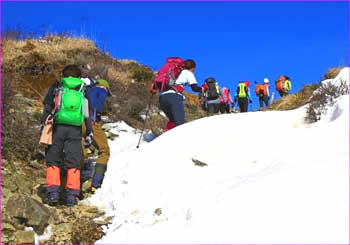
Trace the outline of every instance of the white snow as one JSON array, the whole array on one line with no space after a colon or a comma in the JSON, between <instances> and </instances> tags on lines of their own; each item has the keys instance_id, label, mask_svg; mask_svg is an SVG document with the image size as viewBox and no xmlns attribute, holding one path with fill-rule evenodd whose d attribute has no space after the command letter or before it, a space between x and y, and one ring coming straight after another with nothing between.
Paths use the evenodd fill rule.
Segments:
<instances>
[{"instance_id":1,"label":"white snow","mask_svg":"<svg viewBox=\"0 0 350 245\"><path fill-rule=\"evenodd\" d=\"M120 135L115 141L110 141L111 157L103 186L88 201L105 209L108 215L114 216L112 224L105 228L106 235L95 244L140 243L188 243L269 244L273 243L298 244L349 244L349 96L345 95L339 98L318 123L308 124L304 123L305 107L290 111L249 112L248 113L219 115L190 122L169 131L151 141L142 141L139 150L136 147L141 133L122 122L114 123L112 131ZM343 70L333 82L344 79L349 83L349 68ZM197 166L191 159L195 159L207 164L207 166ZM160 209L161 215L155 215L156 209ZM148 132L146 138L153 135Z\"/></svg>"}]
</instances>

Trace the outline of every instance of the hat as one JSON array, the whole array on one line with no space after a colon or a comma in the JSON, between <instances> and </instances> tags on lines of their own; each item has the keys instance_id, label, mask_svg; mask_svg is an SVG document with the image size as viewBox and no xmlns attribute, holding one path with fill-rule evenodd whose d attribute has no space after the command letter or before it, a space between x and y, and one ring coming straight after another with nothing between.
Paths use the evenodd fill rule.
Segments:
<instances>
[{"instance_id":1,"label":"hat","mask_svg":"<svg viewBox=\"0 0 350 245\"><path fill-rule=\"evenodd\" d=\"M109 84L106 80L100 79L98 80L97 81L98 85L101 86L105 87L107 89L109 97L110 96L112 96L112 93L111 93Z\"/></svg>"},{"instance_id":2,"label":"hat","mask_svg":"<svg viewBox=\"0 0 350 245\"><path fill-rule=\"evenodd\" d=\"M269 83L269 79L268 78L264 78L264 83Z\"/></svg>"},{"instance_id":3,"label":"hat","mask_svg":"<svg viewBox=\"0 0 350 245\"><path fill-rule=\"evenodd\" d=\"M211 83L216 82L215 78L211 77L210 77L206 79L205 82L206 83Z\"/></svg>"}]
</instances>

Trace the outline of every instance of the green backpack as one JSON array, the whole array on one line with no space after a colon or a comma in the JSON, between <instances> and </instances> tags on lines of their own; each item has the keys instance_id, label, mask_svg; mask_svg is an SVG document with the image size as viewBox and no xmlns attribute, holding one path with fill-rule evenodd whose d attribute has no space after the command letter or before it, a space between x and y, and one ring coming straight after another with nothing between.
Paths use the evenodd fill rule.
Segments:
<instances>
[{"instance_id":1,"label":"green backpack","mask_svg":"<svg viewBox=\"0 0 350 245\"><path fill-rule=\"evenodd\" d=\"M56 117L56 122L59 124L64 124L77 126L81 126L84 120L84 110L83 112L84 104L84 92L85 88L84 83L81 79L72 77L61 78L61 87L58 92L56 96L58 95L58 99L55 98L55 103L57 100L59 104L58 109L55 115Z\"/></svg>"}]
</instances>

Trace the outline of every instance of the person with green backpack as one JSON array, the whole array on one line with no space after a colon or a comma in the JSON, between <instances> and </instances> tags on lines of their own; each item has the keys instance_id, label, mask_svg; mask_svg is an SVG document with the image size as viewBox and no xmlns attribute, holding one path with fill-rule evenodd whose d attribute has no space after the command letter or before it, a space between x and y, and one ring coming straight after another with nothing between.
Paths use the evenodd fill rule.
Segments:
<instances>
[{"instance_id":1,"label":"person with green backpack","mask_svg":"<svg viewBox=\"0 0 350 245\"><path fill-rule=\"evenodd\" d=\"M66 206L74 206L77 202L77 198L80 192L80 163L82 156L82 149L81 145L82 133L82 125L84 121L87 129L87 135L92 136L92 130L91 122L89 118L88 107L88 100L85 95L85 87L84 82L80 79L81 75L81 71L77 65L68 65L62 70L62 79L50 87L44 99L44 110L41 120L42 126L48 118L53 118L54 122L52 136L52 144L46 148L45 159L47 165L46 172L46 183L48 195L46 201L49 205L54 206L59 203L61 182L60 175L62 170L67 170L66 193Z\"/></svg>"}]
</instances>

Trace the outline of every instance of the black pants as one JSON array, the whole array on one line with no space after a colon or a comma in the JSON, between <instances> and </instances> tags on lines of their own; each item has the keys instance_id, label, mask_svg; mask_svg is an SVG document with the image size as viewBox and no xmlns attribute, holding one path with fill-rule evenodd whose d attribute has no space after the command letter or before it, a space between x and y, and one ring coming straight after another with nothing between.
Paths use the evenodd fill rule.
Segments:
<instances>
[{"instance_id":1,"label":"black pants","mask_svg":"<svg viewBox=\"0 0 350 245\"><path fill-rule=\"evenodd\" d=\"M53 126L52 144L46 149L45 159L48 166L58 166L63 167L67 169L73 168L80 169L80 163L82 156L82 147L81 143L82 137L82 126L63 125L57 124ZM61 165L63 160L63 166Z\"/></svg>"},{"instance_id":2,"label":"black pants","mask_svg":"<svg viewBox=\"0 0 350 245\"><path fill-rule=\"evenodd\" d=\"M163 95L159 96L160 109L165 113L169 120L170 121L174 122L177 126L185 123L185 116L183 100L183 96L175 93L168 93Z\"/></svg>"},{"instance_id":3,"label":"black pants","mask_svg":"<svg viewBox=\"0 0 350 245\"><path fill-rule=\"evenodd\" d=\"M240 108L240 112L247 112L248 110L248 98L238 98L238 104Z\"/></svg>"},{"instance_id":4,"label":"black pants","mask_svg":"<svg viewBox=\"0 0 350 245\"><path fill-rule=\"evenodd\" d=\"M230 111L230 105L225 103L221 104L220 105L220 112L223 113L229 113Z\"/></svg>"},{"instance_id":5,"label":"black pants","mask_svg":"<svg viewBox=\"0 0 350 245\"><path fill-rule=\"evenodd\" d=\"M278 91L280 96L283 97L289 94L288 91Z\"/></svg>"},{"instance_id":6,"label":"black pants","mask_svg":"<svg viewBox=\"0 0 350 245\"><path fill-rule=\"evenodd\" d=\"M266 95L262 95L264 96L259 96L259 102L260 108L263 108L264 104L263 106L264 102L266 107L269 105L268 96Z\"/></svg>"},{"instance_id":7,"label":"black pants","mask_svg":"<svg viewBox=\"0 0 350 245\"><path fill-rule=\"evenodd\" d=\"M212 104L208 104L208 116L209 116L219 113L220 108L220 104L216 103L210 103Z\"/></svg>"}]
</instances>

